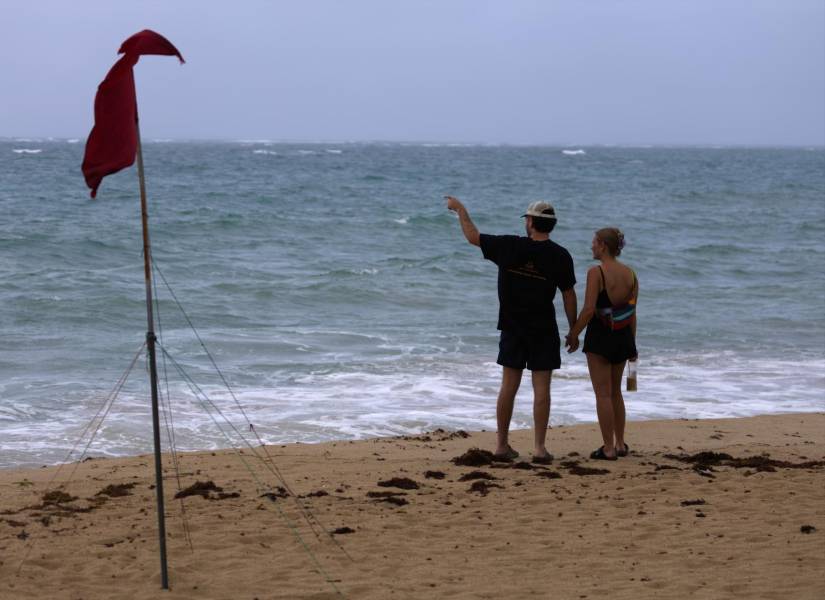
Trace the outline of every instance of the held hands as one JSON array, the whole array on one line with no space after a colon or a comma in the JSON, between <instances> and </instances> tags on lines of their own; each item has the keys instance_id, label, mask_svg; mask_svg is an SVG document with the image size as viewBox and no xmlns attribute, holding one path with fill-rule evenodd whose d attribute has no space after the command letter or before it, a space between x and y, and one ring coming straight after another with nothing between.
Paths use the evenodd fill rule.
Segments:
<instances>
[{"instance_id":1,"label":"held hands","mask_svg":"<svg viewBox=\"0 0 825 600\"><path fill-rule=\"evenodd\" d=\"M568 350L567 351L568 353L572 353L576 351L579 347L579 341L578 336L573 337L571 333L568 333L565 337L565 346Z\"/></svg>"}]
</instances>

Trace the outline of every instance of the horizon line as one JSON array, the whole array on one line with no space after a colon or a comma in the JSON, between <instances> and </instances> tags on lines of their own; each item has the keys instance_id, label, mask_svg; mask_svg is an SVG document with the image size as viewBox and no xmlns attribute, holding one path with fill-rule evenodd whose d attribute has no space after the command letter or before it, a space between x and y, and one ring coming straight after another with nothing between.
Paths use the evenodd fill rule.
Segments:
<instances>
[{"instance_id":1,"label":"horizon line","mask_svg":"<svg viewBox=\"0 0 825 600\"><path fill-rule=\"evenodd\" d=\"M464 147L488 146L493 147L599 148L609 148L614 147L643 149L648 148L804 148L825 149L825 143L787 143L765 142L750 143L736 142L573 142L530 142L430 140L374 139L352 140L242 138L218 137L185 137L175 138L149 137L143 143L218 143L255 145L322 144L359 145L389 144L396 145L422 145ZM85 141L85 137L65 136L24 136L20 135L8 136L0 135L0 142L17 142L26 143L59 141L78 143Z\"/></svg>"}]
</instances>

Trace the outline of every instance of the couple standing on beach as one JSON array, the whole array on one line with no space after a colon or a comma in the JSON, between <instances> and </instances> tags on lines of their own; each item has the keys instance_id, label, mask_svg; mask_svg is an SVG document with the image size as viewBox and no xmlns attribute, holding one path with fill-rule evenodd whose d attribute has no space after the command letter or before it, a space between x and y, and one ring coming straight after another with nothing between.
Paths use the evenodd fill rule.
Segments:
<instances>
[{"instance_id":1,"label":"couple standing on beach","mask_svg":"<svg viewBox=\"0 0 825 600\"><path fill-rule=\"evenodd\" d=\"M576 282L572 258L567 250L548 238L557 222L554 208L547 202L532 202L524 215L527 236L481 234L473 223L466 208L458 199L447 195L447 208L457 213L463 233L469 243L481 247L484 258L498 264L499 328L501 332L497 363L503 367L501 386L497 401L497 458L512 459L519 455L509 444L508 435L515 399L525 366L531 372L534 395L534 442L533 463L549 463L553 458L546 448L546 434L549 420L551 372L561 367L560 338L553 301L557 288L561 292L569 329L564 345L570 354L579 348L579 334L586 328L583 351L586 355L604 444L590 455L593 459L612 460L627 455L629 449L624 439L625 410L621 387L622 374L626 363L637 359L635 341L636 325L635 310L639 284L633 271L617 259L624 245L624 235L616 227L597 230L592 242L593 258L601 262L588 270L584 307L577 316Z\"/></svg>"}]
</instances>

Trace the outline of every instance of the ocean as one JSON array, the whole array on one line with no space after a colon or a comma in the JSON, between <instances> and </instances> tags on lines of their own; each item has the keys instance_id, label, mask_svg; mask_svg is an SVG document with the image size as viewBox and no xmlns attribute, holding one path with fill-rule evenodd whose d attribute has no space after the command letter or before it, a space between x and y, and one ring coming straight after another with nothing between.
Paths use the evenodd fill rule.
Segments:
<instances>
[{"instance_id":1,"label":"ocean","mask_svg":"<svg viewBox=\"0 0 825 600\"><path fill-rule=\"evenodd\" d=\"M270 443L307 442L413 433L436 428L494 430L498 383L496 267L463 239L456 217L444 208L445 193L461 198L482 233L523 234L521 215L529 202L548 199L555 207L560 221L552 236L574 257L580 306L594 229L614 224L626 233L624 260L636 270L641 285L638 310L639 392L625 394L629 419L726 417L825 410L825 156L823 148L536 147L385 143L175 142L150 139L144 146L153 258L259 435ZM146 337L146 316L137 174L133 167L104 180L96 200L90 200L80 170L83 140L0 138L0 466L29 466L63 461L106 399ZM230 422L243 429L244 418L165 284L156 280L160 343ZM87 452L96 456L132 455L152 451L147 363L141 355ZM161 362L161 387L172 411L166 415L179 450L218 448L233 444L216 425L214 413L169 360ZM567 356L552 379L552 425L595 421L595 404L582 352ZM513 427L531 427L532 403L528 377L516 402ZM560 295L556 297L561 330L566 331Z\"/></svg>"}]
</instances>

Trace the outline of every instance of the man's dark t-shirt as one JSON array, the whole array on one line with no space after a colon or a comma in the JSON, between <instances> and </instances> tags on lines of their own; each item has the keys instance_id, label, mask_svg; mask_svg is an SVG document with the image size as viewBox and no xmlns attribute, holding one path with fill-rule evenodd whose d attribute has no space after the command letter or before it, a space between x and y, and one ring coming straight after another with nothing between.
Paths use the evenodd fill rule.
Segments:
<instances>
[{"instance_id":1,"label":"man's dark t-shirt","mask_svg":"<svg viewBox=\"0 0 825 600\"><path fill-rule=\"evenodd\" d=\"M511 331L522 336L559 335L553 302L557 288L565 292L576 284L572 258L566 249L552 241L534 241L526 237L507 235L500 236L480 234L480 246L484 257L498 265L498 291L500 306L499 311L498 330Z\"/></svg>"}]
</instances>

